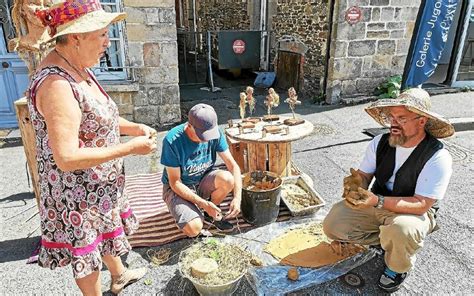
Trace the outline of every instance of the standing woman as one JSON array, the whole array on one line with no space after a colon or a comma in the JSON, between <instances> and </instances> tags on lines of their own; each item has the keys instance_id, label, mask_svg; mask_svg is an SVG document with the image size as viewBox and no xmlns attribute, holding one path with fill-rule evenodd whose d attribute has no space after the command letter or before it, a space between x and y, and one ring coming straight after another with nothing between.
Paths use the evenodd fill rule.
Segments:
<instances>
[{"instance_id":1,"label":"standing woman","mask_svg":"<svg viewBox=\"0 0 474 296\"><path fill-rule=\"evenodd\" d=\"M131 211L124 189L125 178L122 157L131 154L149 154L156 148L153 129L145 125L130 122L120 117L116 105L106 93L88 68L97 64L109 45L108 26L125 18L125 13L108 13L103 10L98 0L66 0L46 10L37 11L37 15L48 28L51 38L56 40L56 46L44 59L33 77L29 88L28 103L31 118L36 134L36 146L40 185L40 212L42 236L38 265L52 269L71 264L75 280L83 295L101 295L100 271L104 262L112 276L111 291L117 294L128 284L144 276L146 269L126 269L119 257L132 249L125 235L138 229L138 222ZM135 136L125 144L120 142L120 134Z\"/></svg>"}]
</instances>

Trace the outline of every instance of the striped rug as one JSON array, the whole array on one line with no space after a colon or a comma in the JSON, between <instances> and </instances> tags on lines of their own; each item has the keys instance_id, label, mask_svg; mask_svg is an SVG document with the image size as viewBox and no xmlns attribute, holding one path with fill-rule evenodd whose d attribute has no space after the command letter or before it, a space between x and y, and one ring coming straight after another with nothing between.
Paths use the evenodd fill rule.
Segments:
<instances>
[{"instance_id":1,"label":"striped rug","mask_svg":"<svg viewBox=\"0 0 474 296\"><path fill-rule=\"evenodd\" d=\"M177 227L173 218L170 214L166 205L162 197L162 191L161 172L154 174L146 174L130 176L126 176L126 185L125 189L128 195L132 210L140 222L140 227L134 234L128 237L129 241L133 247L160 246L186 237ZM286 206L282 203L277 221L284 221L291 218L290 213ZM248 228L253 226L245 222L240 215L235 219L229 221L237 226L237 219L240 228ZM221 209L225 212L229 209L229 202L233 199L230 194L221 205Z\"/></svg>"}]
</instances>

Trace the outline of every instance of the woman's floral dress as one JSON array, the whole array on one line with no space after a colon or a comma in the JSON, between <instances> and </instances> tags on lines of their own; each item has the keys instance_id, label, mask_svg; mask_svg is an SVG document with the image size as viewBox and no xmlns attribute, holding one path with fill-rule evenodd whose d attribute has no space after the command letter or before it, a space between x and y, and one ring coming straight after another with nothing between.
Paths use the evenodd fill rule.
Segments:
<instances>
[{"instance_id":1,"label":"woman's floral dress","mask_svg":"<svg viewBox=\"0 0 474 296\"><path fill-rule=\"evenodd\" d=\"M101 269L103 255L121 256L132 249L125 236L138 228L138 222L131 210L127 198L124 194L125 177L122 158L112 160L91 168L65 172L57 167L49 142L47 126L44 118L35 108L35 95L42 82L50 75L58 75L68 80L82 113L78 137L80 148L97 147L110 147L120 143L119 122L119 115L117 107L111 98L107 96L107 102L100 102L84 91L67 72L58 67L46 67L34 75L29 87L28 104L31 119L36 135L36 157L38 164L40 192L40 213L42 237L38 265L52 269L72 264L74 277L81 278ZM98 84L92 73L88 72L94 80ZM99 87L104 94L103 88Z\"/></svg>"}]
</instances>

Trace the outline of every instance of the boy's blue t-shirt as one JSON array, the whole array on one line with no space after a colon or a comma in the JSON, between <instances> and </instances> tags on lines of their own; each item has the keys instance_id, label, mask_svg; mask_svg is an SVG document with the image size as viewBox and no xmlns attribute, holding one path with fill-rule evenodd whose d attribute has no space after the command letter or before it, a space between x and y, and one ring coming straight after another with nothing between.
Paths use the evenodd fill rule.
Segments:
<instances>
[{"instance_id":1,"label":"boy's blue t-shirt","mask_svg":"<svg viewBox=\"0 0 474 296\"><path fill-rule=\"evenodd\" d=\"M179 167L181 170L181 181L187 185L198 184L202 178L214 165L216 161L217 152L223 152L228 149L228 145L221 130L219 130L221 136L217 139L202 143L193 142L186 134L184 130L186 123L184 123L175 127L169 131L163 140L161 159L161 164L168 167ZM166 169L164 169L162 179L163 184L169 184L168 176Z\"/></svg>"}]
</instances>

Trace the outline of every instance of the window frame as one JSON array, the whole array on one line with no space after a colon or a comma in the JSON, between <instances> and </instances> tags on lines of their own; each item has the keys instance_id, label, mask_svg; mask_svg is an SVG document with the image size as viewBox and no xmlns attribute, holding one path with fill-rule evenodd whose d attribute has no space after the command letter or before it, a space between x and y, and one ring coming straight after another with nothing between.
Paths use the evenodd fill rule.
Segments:
<instances>
[{"instance_id":1,"label":"window frame","mask_svg":"<svg viewBox=\"0 0 474 296\"><path fill-rule=\"evenodd\" d=\"M109 71L107 67L100 67L100 63L98 66L90 67L96 77L100 81L124 81L128 79L129 75L126 65L126 43L124 29L124 25L123 21L111 25L117 25L118 37L110 37L109 35L110 40L118 43L119 57L122 64L122 71ZM107 0L109 1L100 0L101 7L109 6L114 7L116 12L122 12L123 10L121 0Z\"/></svg>"}]
</instances>

